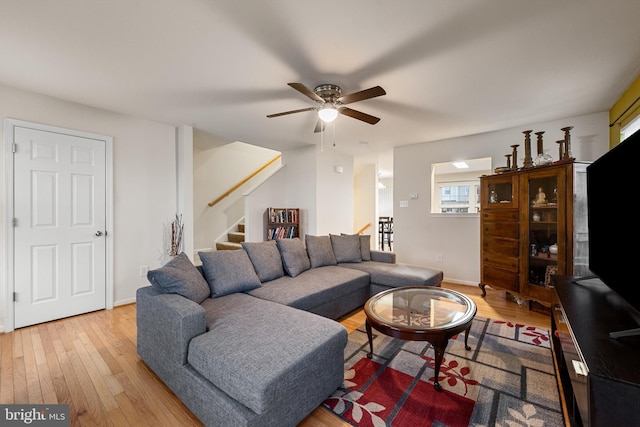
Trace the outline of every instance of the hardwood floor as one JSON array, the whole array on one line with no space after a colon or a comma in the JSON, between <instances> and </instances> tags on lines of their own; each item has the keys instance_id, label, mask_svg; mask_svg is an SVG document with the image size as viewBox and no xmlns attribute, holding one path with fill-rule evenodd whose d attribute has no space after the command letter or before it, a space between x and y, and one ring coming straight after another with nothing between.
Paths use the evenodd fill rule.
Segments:
<instances>
[{"instance_id":1,"label":"hardwood floor","mask_svg":"<svg viewBox=\"0 0 640 427\"><path fill-rule=\"evenodd\" d=\"M0 403L69 404L71 426L202 426L201 422L192 414L140 359L136 351L135 304L131 304L25 328L0 335ZM481 298L479 287L443 283L443 287L463 292L476 302L479 316L512 321L549 329L550 321L548 316L521 307L506 297L504 292L488 289L486 298ZM350 427L324 408L319 406L298 427ZM339 320L351 332L365 322L364 312L359 310Z\"/></svg>"}]
</instances>

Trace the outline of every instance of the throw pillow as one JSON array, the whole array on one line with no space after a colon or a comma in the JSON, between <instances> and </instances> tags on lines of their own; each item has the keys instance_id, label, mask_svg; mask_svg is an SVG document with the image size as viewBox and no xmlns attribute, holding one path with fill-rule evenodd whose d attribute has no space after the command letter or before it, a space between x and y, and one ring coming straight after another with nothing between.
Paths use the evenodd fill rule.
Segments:
<instances>
[{"instance_id":1,"label":"throw pillow","mask_svg":"<svg viewBox=\"0 0 640 427\"><path fill-rule=\"evenodd\" d=\"M224 250L209 252L199 252L199 256L203 263L203 270L207 281L211 290L211 297L214 298L234 293L243 292L255 289L261 286L260 280L257 275L247 253L243 248L238 250Z\"/></svg>"},{"instance_id":2,"label":"throw pillow","mask_svg":"<svg viewBox=\"0 0 640 427\"><path fill-rule=\"evenodd\" d=\"M294 277L311 268L310 261L307 252L301 239L296 237L291 239L285 238L276 240L277 246L280 252L284 268L286 272L289 276Z\"/></svg>"},{"instance_id":3,"label":"throw pillow","mask_svg":"<svg viewBox=\"0 0 640 427\"><path fill-rule=\"evenodd\" d=\"M360 240L360 244L361 254L362 261L370 261L371 259L371 236L369 235L361 235L359 236Z\"/></svg>"},{"instance_id":4,"label":"throw pillow","mask_svg":"<svg viewBox=\"0 0 640 427\"><path fill-rule=\"evenodd\" d=\"M370 245L371 240L371 236L369 235L359 235L360 241L360 245L361 255L362 261L370 261L371 259L371 248L370 250L371 244ZM346 235L348 234L342 233L340 234L342 235Z\"/></svg>"},{"instance_id":5,"label":"throw pillow","mask_svg":"<svg viewBox=\"0 0 640 427\"><path fill-rule=\"evenodd\" d=\"M305 243L311 266L313 268L329 265L336 265L337 263L333 250L330 238L329 236L319 236L305 235Z\"/></svg>"},{"instance_id":6,"label":"throw pillow","mask_svg":"<svg viewBox=\"0 0 640 427\"><path fill-rule=\"evenodd\" d=\"M284 272L280 253L274 240L260 242L242 242L241 244L248 255L261 282L265 282L279 278L284 276Z\"/></svg>"},{"instance_id":7,"label":"throw pillow","mask_svg":"<svg viewBox=\"0 0 640 427\"><path fill-rule=\"evenodd\" d=\"M360 239L359 235L335 235L331 234L330 237L337 263L349 262L353 263L362 261L360 246Z\"/></svg>"},{"instance_id":8,"label":"throw pillow","mask_svg":"<svg viewBox=\"0 0 640 427\"><path fill-rule=\"evenodd\" d=\"M160 268L148 271L147 277L152 286L161 292L178 294L199 304L209 297L210 293L209 286L202 275L183 251L177 256Z\"/></svg>"}]
</instances>

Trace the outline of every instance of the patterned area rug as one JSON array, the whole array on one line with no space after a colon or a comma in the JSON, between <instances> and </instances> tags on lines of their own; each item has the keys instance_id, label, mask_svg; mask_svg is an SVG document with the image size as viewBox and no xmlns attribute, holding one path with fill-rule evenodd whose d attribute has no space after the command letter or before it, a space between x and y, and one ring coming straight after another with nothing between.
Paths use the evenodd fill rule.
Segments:
<instances>
[{"instance_id":1,"label":"patterned area rug","mask_svg":"<svg viewBox=\"0 0 640 427\"><path fill-rule=\"evenodd\" d=\"M548 330L517 324L492 320L476 316L469 334L470 351L464 349L464 334L460 334L450 340L440 371L439 381L444 390L438 392L433 388L434 354L432 346L426 342L406 341L388 337L374 330L374 359L367 359L368 341L364 325L349 335L349 341L345 351L345 377L343 386L325 401L324 405L353 426L393 427L442 426L563 426L564 422L550 347Z\"/></svg>"}]
</instances>

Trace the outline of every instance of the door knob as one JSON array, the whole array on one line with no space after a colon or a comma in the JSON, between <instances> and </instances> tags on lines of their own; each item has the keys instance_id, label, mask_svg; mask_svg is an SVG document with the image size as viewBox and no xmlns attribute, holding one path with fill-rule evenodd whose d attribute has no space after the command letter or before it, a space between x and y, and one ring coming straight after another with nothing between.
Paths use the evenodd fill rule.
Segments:
<instances>
[{"instance_id":1,"label":"door knob","mask_svg":"<svg viewBox=\"0 0 640 427\"><path fill-rule=\"evenodd\" d=\"M95 236L99 237L103 235L102 231L97 231L95 234Z\"/></svg>"}]
</instances>

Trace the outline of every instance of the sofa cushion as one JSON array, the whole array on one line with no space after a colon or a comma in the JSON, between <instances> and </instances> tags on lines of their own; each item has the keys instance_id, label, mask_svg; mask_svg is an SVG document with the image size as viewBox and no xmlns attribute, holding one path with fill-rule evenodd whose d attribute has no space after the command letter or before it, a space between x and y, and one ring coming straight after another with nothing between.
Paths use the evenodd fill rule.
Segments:
<instances>
[{"instance_id":1,"label":"sofa cushion","mask_svg":"<svg viewBox=\"0 0 640 427\"><path fill-rule=\"evenodd\" d=\"M364 261L370 261L371 259L371 236L369 235L358 235L360 239L361 260ZM340 235L347 235L349 234L343 233Z\"/></svg>"},{"instance_id":2,"label":"sofa cushion","mask_svg":"<svg viewBox=\"0 0 640 427\"><path fill-rule=\"evenodd\" d=\"M239 250L223 250L211 252L199 252L199 256L203 263L203 270L207 281L211 290L211 297L214 298L233 293L248 291L259 287L261 284L247 253L243 248Z\"/></svg>"},{"instance_id":3,"label":"sofa cushion","mask_svg":"<svg viewBox=\"0 0 640 427\"><path fill-rule=\"evenodd\" d=\"M260 242L242 242L241 244L247 253L261 282L266 282L284 276L284 272L280 253L274 240Z\"/></svg>"},{"instance_id":4,"label":"sofa cushion","mask_svg":"<svg viewBox=\"0 0 640 427\"><path fill-rule=\"evenodd\" d=\"M291 239L283 238L276 241L282 260L283 265L286 272L289 276L294 277L311 268L310 261L307 252L301 239L296 237Z\"/></svg>"},{"instance_id":5,"label":"sofa cushion","mask_svg":"<svg viewBox=\"0 0 640 427\"><path fill-rule=\"evenodd\" d=\"M427 267L404 264L393 264L384 262L368 261L369 262L339 264L339 266L366 272L370 274L372 287L375 285L382 285L386 287L419 286L440 286L443 279L443 272L440 270L432 269Z\"/></svg>"},{"instance_id":6,"label":"sofa cushion","mask_svg":"<svg viewBox=\"0 0 640 427\"><path fill-rule=\"evenodd\" d=\"M362 261L370 261L371 259L371 236L369 235L360 235L360 243L361 255Z\"/></svg>"},{"instance_id":7,"label":"sofa cushion","mask_svg":"<svg viewBox=\"0 0 640 427\"><path fill-rule=\"evenodd\" d=\"M313 312L315 308L347 296L363 288L369 291L370 277L367 273L353 269L343 268L339 266L324 266L306 271L294 278L286 276L264 284L259 288L248 292L249 295L307 311Z\"/></svg>"},{"instance_id":8,"label":"sofa cushion","mask_svg":"<svg viewBox=\"0 0 640 427\"><path fill-rule=\"evenodd\" d=\"M311 268L315 268L328 265L336 265L337 263L333 250L330 238L329 236L321 236L305 235L305 240L307 252L310 260Z\"/></svg>"},{"instance_id":9,"label":"sofa cushion","mask_svg":"<svg viewBox=\"0 0 640 427\"><path fill-rule=\"evenodd\" d=\"M189 365L225 393L257 414L268 413L275 406L285 405L311 398L316 399L317 390L322 382L329 381L332 390L338 387L343 379L343 360L347 337L347 330L337 322L310 313L243 294L235 294L207 300L203 305L207 313L208 332L194 338L189 344L188 359Z\"/></svg>"},{"instance_id":10,"label":"sofa cushion","mask_svg":"<svg viewBox=\"0 0 640 427\"><path fill-rule=\"evenodd\" d=\"M359 235L335 235L331 234L330 237L335 257L338 263L353 262L361 262L362 258L360 246L360 239Z\"/></svg>"},{"instance_id":11,"label":"sofa cushion","mask_svg":"<svg viewBox=\"0 0 640 427\"><path fill-rule=\"evenodd\" d=\"M203 276L194 265L185 253L183 252L158 269L148 271L147 278L154 288L164 293L171 293L180 295L199 304L210 295L210 288Z\"/></svg>"}]
</instances>

